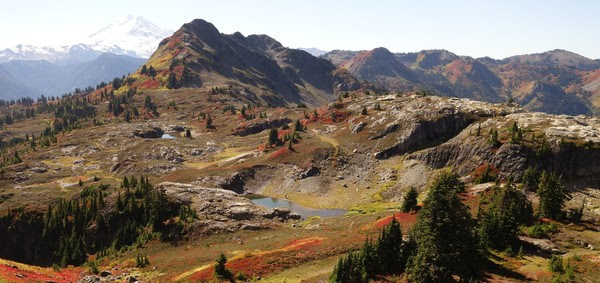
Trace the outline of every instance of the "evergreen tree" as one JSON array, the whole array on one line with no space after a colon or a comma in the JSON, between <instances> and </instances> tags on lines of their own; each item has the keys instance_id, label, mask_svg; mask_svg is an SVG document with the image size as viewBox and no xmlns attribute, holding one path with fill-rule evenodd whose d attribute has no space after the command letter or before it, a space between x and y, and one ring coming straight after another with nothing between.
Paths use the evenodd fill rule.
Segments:
<instances>
[{"instance_id":1,"label":"evergreen tree","mask_svg":"<svg viewBox=\"0 0 600 283\"><path fill-rule=\"evenodd\" d=\"M147 73L147 69L146 65L143 65L140 71L141 74L145 74Z\"/></svg>"},{"instance_id":2,"label":"evergreen tree","mask_svg":"<svg viewBox=\"0 0 600 283\"><path fill-rule=\"evenodd\" d=\"M171 89L175 89L178 88L178 83L175 75L172 71L169 75L167 82L167 88Z\"/></svg>"},{"instance_id":3,"label":"evergreen tree","mask_svg":"<svg viewBox=\"0 0 600 283\"><path fill-rule=\"evenodd\" d=\"M271 128L270 132L269 133L267 144L269 146L277 145L279 142L277 130L276 128Z\"/></svg>"},{"instance_id":4,"label":"evergreen tree","mask_svg":"<svg viewBox=\"0 0 600 283\"><path fill-rule=\"evenodd\" d=\"M436 178L429 191L428 197L419 213L411 235L414 238L417 252L410 262L407 268L411 282L455 282L453 276L458 276L464 281L476 278L479 274L482 257L474 228L474 223L467 208L456 194L464 188L457 176L448 172L443 172Z\"/></svg>"},{"instance_id":5,"label":"evergreen tree","mask_svg":"<svg viewBox=\"0 0 600 283\"><path fill-rule=\"evenodd\" d=\"M374 110L379 111L383 110L382 109L379 102L376 102L375 107L374 105Z\"/></svg>"},{"instance_id":6,"label":"evergreen tree","mask_svg":"<svg viewBox=\"0 0 600 283\"><path fill-rule=\"evenodd\" d=\"M482 240L490 247L498 250L502 250L506 248L511 244L517 241L517 235L520 225L529 223L532 219L532 207L525 194L517 190L509 180L504 187L494 187L490 205L485 210L480 217L479 229Z\"/></svg>"},{"instance_id":7,"label":"evergreen tree","mask_svg":"<svg viewBox=\"0 0 600 283\"><path fill-rule=\"evenodd\" d=\"M539 212L540 216L554 219L558 218L560 213L566 202L571 199L571 194L562 184L558 176L554 172L550 173L543 171L540 178L537 191L539 198Z\"/></svg>"},{"instance_id":8,"label":"evergreen tree","mask_svg":"<svg viewBox=\"0 0 600 283\"><path fill-rule=\"evenodd\" d=\"M361 115L368 115L368 113L366 107L363 107L361 110Z\"/></svg>"},{"instance_id":9,"label":"evergreen tree","mask_svg":"<svg viewBox=\"0 0 600 283\"><path fill-rule=\"evenodd\" d=\"M209 113L206 124L206 129L212 129L213 127L213 121L211 116L210 115Z\"/></svg>"},{"instance_id":10,"label":"evergreen tree","mask_svg":"<svg viewBox=\"0 0 600 283\"><path fill-rule=\"evenodd\" d=\"M488 142L492 147L496 147L500 145L499 136L498 138L498 133L497 129L492 129L491 128Z\"/></svg>"},{"instance_id":11,"label":"evergreen tree","mask_svg":"<svg viewBox=\"0 0 600 283\"><path fill-rule=\"evenodd\" d=\"M231 271L226 268L227 259L223 253L221 253L217 259L216 264L214 269L215 277L222 280L225 279L229 279L233 276L232 275Z\"/></svg>"},{"instance_id":12,"label":"evergreen tree","mask_svg":"<svg viewBox=\"0 0 600 283\"><path fill-rule=\"evenodd\" d=\"M539 184L540 173L537 168L538 167L528 167L524 172L523 176L521 181L526 188L533 190L537 189L537 185Z\"/></svg>"},{"instance_id":13,"label":"evergreen tree","mask_svg":"<svg viewBox=\"0 0 600 283\"><path fill-rule=\"evenodd\" d=\"M304 130L304 128L301 123L298 119L296 119L294 127L294 131L303 132Z\"/></svg>"},{"instance_id":14,"label":"evergreen tree","mask_svg":"<svg viewBox=\"0 0 600 283\"><path fill-rule=\"evenodd\" d=\"M148 68L148 72L147 72L150 77L154 78L156 76L156 72L153 66L151 66Z\"/></svg>"},{"instance_id":15,"label":"evergreen tree","mask_svg":"<svg viewBox=\"0 0 600 283\"><path fill-rule=\"evenodd\" d=\"M416 207L417 203L418 193L414 187L410 187L410 188L404 197L401 210L406 213L410 212L411 211Z\"/></svg>"},{"instance_id":16,"label":"evergreen tree","mask_svg":"<svg viewBox=\"0 0 600 283\"><path fill-rule=\"evenodd\" d=\"M403 240L400 225L393 216L391 223L382 230L375 244L370 239L366 239L362 249L356 253L351 253L344 257L340 257L333 271L330 275L329 282L338 282L342 283L349 282L366 283L380 275L396 275L404 272L408 256L410 252L407 245Z\"/></svg>"}]
</instances>

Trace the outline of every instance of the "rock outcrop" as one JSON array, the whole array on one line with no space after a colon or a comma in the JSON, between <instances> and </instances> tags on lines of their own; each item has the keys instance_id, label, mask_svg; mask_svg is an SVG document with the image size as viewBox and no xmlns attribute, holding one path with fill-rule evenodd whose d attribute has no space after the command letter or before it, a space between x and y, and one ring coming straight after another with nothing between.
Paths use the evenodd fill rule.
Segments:
<instances>
[{"instance_id":1,"label":"rock outcrop","mask_svg":"<svg viewBox=\"0 0 600 283\"><path fill-rule=\"evenodd\" d=\"M269 210L254 205L249 199L229 190L203 187L189 184L165 182L156 185L157 189L165 191L168 197L177 202L188 205L197 212L199 219L194 221L193 225L195 233L204 234L210 234L224 232L231 232L242 229L247 229L251 230L272 228L280 222L292 219L300 219L299 215L286 209L280 209L278 208Z\"/></svg>"},{"instance_id":2,"label":"rock outcrop","mask_svg":"<svg viewBox=\"0 0 600 283\"><path fill-rule=\"evenodd\" d=\"M489 164L500 170L501 176L511 176L519 179L527 167L536 167L542 170L559 172L563 177L569 178L598 176L600 172L600 119L593 117L583 117L561 116L538 113L519 113L487 120L479 125L472 125L450 140L438 146L409 155L408 158L420 160L435 168L440 168L450 166L460 174L469 174L479 166L483 164ZM488 144L488 129L493 128L501 132L509 127L514 121L525 131L524 136L527 142L517 143L503 142L500 146L495 148ZM474 134L479 126L485 129L479 137ZM545 143L546 150L540 151L541 143ZM535 133L536 139L531 138Z\"/></svg>"}]
</instances>

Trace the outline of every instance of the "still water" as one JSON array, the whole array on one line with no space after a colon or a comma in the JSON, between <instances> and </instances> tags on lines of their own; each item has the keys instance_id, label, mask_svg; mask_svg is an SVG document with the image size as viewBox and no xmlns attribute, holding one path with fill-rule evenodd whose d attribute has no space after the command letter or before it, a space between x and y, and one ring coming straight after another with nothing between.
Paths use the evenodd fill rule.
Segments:
<instances>
[{"instance_id":1,"label":"still water","mask_svg":"<svg viewBox=\"0 0 600 283\"><path fill-rule=\"evenodd\" d=\"M276 208L287 208L296 213L300 215L302 219L306 219L312 216L329 217L333 217L343 215L348 211L340 209L326 209L310 208L304 207L296 203L287 200L274 198L260 195L256 194L252 194L246 196L256 205L264 207L269 209Z\"/></svg>"}]
</instances>

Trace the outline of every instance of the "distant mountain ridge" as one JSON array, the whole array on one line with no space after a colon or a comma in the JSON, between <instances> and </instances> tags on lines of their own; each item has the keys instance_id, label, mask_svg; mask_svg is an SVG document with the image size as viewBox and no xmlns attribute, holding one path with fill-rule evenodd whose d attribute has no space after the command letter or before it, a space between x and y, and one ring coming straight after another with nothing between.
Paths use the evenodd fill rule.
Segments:
<instances>
[{"instance_id":1,"label":"distant mountain ridge","mask_svg":"<svg viewBox=\"0 0 600 283\"><path fill-rule=\"evenodd\" d=\"M13 61L1 64L0 65L0 99L15 99L28 96L33 98L38 97L43 94L47 96L57 96L68 92L72 92L75 88L83 88L89 86L94 87L102 81L108 82L115 78L134 72L145 60L141 58L135 58L123 55L117 55L109 53L104 53L92 61L66 65L60 65L44 61Z\"/></svg>"},{"instance_id":2,"label":"distant mountain ridge","mask_svg":"<svg viewBox=\"0 0 600 283\"><path fill-rule=\"evenodd\" d=\"M27 45L20 45L0 51L0 65L3 69L0 75L0 99L15 99L27 96L35 98L43 94L49 96L60 95L72 91L76 88L82 88L96 85L102 81L107 81L133 72L148 58L156 49L161 40L172 33L162 30L144 18L130 16L106 27L84 39L80 43L73 45L46 47Z\"/></svg>"},{"instance_id":3,"label":"distant mountain ridge","mask_svg":"<svg viewBox=\"0 0 600 283\"><path fill-rule=\"evenodd\" d=\"M491 102L502 102L512 98L527 109L557 114L590 114L600 109L600 67L599 60L593 60L572 52L557 49L541 53L514 56L499 60L486 57L476 59L466 56L460 56L445 50L427 50L411 53L392 53L383 47L368 51L351 51L335 50L321 56L329 60L339 68L347 70L355 76L391 90L404 90L419 89L432 91L442 95L469 98ZM390 64L402 72L390 72ZM386 59L377 58L386 53ZM393 54L394 59L389 55Z\"/></svg>"},{"instance_id":4,"label":"distant mountain ridge","mask_svg":"<svg viewBox=\"0 0 600 283\"><path fill-rule=\"evenodd\" d=\"M155 51L160 41L171 34L171 32L159 28L155 25L142 17L138 17L130 15L129 16L100 30L83 39L78 43L73 45L51 46L18 45L12 48L7 48L0 51L0 63L19 60L32 61L44 60L62 65L92 61L102 54L107 52L119 55L124 55L141 58L149 58L151 54Z\"/></svg>"},{"instance_id":5,"label":"distant mountain ridge","mask_svg":"<svg viewBox=\"0 0 600 283\"><path fill-rule=\"evenodd\" d=\"M319 49L317 48L299 48L297 49L305 51L316 57L319 57L327 53L328 53L328 51Z\"/></svg>"}]
</instances>

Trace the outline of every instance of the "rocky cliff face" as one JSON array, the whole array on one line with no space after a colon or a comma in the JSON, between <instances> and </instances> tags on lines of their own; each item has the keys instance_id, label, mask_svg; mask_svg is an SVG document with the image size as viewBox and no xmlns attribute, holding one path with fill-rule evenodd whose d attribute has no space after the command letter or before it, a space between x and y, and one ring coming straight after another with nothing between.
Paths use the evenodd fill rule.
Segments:
<instances>
[{"instance_id":1,"label":"rocky cliff face","mask_svg":"<svg viewBox=\"0 0 600 283\"><path fill-rule=\"evenodd\" d=\"M541 170L555 171L566 178L585 178L598 176L600 172L600 130L597 118L585 117L557 116L540 113L517 113L494 119L490 119L479 124L473 124L452 139L436 147L411 154L407 158L421 160L434 168L452 167L461 174L470 174L478 167L484 164L488 164L498 169L503 177L511 176L519 179L528 167L536 167ZM518 143L511 143L508 139L503 140L500 146L493 147L488 143L489 137L488 133L489 129L495 129L499 131L501 136L508 133L508 126L514 121L525 131L523 141ZM478 127L482 127L480 137L475 134Z\"/></svg>"},{"instance_id":2,"label":"rocky cliff face","mask_svg":"<svg viewBox=\"0 0 600 283\"><path fill-rule=\"evenodd\" d=\"M429 97L422 97L415 95L398 98L391 96L384 97L373 100L369 99L359 100L347 107L351 110L359 112L362 107L375 109L378 104L381 111L375 111L367 117L352 120L355 125L351 127L354 131L355 126L365 129L369 136L369 140L378 144L377 150L373 155L378 159L386 159L395 155L399 155L439 144L455 136L474 121L488 117L503 116L516 111L523 111L515 107L502 107L476 101L457 99L451 99L433 96Z\"/></svg>"}]
</instances>

